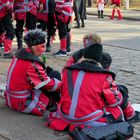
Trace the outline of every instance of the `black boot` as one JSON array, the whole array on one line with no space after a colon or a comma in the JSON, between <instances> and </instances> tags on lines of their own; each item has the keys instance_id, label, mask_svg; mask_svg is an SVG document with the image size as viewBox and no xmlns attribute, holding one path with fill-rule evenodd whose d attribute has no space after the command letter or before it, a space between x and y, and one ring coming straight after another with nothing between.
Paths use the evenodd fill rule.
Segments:
<instances>
[{"instance_id":1,"label":"black boot","mask_svg":"<svg viewBox=\"0 0 140 140\"><path fill-rule=\"evenodd\" d=\"M23 36L23 32L19 31L16 29L15 28L15 32L17 39L18 50L19 48L20 50L23 46L23 42L22 38Z\"/></svg>"},{"instance_id":2,"label":"black boot","mask_svg":"<svg viewBox=\"0 0 140 140\"><path fill-rule=\"evenodd\" d=\"M76 23L78 24L72 28L80 28L80 23Z\"/></svg>"},{"instance_id":3,"label":"black boot","mask_svg":"<svg viewBox=\"0 0 140 140\"><path fill-rule=\"evenodd\" d=\"M50 52L52 47L51 46L50 41L51 43L51 36L47 36L46 51L46 52Z\"/></svg>"},{"instance_id":4,"label":"black boot","mask_svg":"<svg viewBox=\"0 0 140 140\"><path fill-rule=\"evenodd\" d=\"M82 25L80 26L84 28L85 26L84 19L81 19Z\"/></svg>"},{"instance_id":5,"label":"black boot","mask_svg":"<svg viewBox=\"0 0 140 140\"><path fill-rule=\"evenodd\" d=\"M101 10L101 18L104 18L103 14L103 10Z\"/></svg>"},{"instance_id":6,"label":"black boot","mask_svg":"<svg viewBox=\"0 0 140 140\"><path fill-rule=\"evenodd\" d=\"M98 12L98 18L101 18L100 11L99 9Z\"/></svg>"}]
</instances>

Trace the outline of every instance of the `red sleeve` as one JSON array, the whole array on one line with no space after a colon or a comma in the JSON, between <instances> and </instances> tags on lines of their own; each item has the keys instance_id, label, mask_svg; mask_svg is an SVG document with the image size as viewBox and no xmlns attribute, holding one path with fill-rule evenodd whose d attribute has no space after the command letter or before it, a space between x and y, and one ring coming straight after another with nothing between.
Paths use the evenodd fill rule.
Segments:
<instances>
[{"instance_id":1,"label":"red sleeve","mask_svg":"<svg viewBox=\"0 0 140 140\"><path fill-rule=\"evenodd\" d=\"M59 90L61 86L61 82L58 80L54 78L50 79L49 75L48 77L45 71L41 65L37 63L33 62L29 67L27 71L27 76L29 80L30 78L30 81L34 86L35 89L39 89L42 88L46 90L53 91Z\"/></svg>"},{"instance_id":2,"label":"red sleeve","mask_svg":"<svg viewBox=\"0 0 140 140\"><path fill-rule=\"evenodd\" d=\"M103 84L103 94L106 100L108 105L111 107L117 106L121 104L123 100L122 94L118 91L117 87L113 80L111 76L107 76L105 79L104 83Z\"/></svg>"}]
</instances>

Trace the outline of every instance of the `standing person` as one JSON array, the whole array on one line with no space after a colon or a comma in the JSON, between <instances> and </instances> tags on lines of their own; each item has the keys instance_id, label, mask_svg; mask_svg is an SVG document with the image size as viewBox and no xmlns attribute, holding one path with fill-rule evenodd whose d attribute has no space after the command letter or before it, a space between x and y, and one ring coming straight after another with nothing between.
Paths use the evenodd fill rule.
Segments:
<instances>
[{"instance_id":1,"label":"standing person","mask_svg":"<svg viewBox=\"0 0 140 140\"><path fill-rule=\"evenodd\" d=\"M85 26L84 20L88 17L86 17L86 0L74 0L74 6L73 7L75 15L76 24L77 24L74 28L86 27ZM81 19L81 24L80 22Z\"/></svg>"},{"instance_id":2,"label":"standing person","mask_svg":"<svg viewBox=\"0 0 140 140\"><path fill-rule=\"evenodd\" d=\"M54 71L49 67L46 68L44 64L40 59L39 57L42 55L45 50L45 44L46 32L42 32L42 30L37 29L35 30L31 30L24 36L24 40L28 47L20 49L15 55L15 56L12 61L8 72L7 79L5 94L6 103L8 107L19 112L21 112L33 114L40 116L42 116L46 110L46 108L50 103L50 101L51 97L55 101L59 98L55 98L59 96L59 91L61 86L61 82L57 79L61 79L60 73L56 71Z\"/></svg>"},{"instance_id":3,"label":"standing person","mask_svg":"<svg viewBox=\"0 0 140 140\"><path fill-rule=\"evenodd\" d=\"M51 50L51 39L54 37L56 29L56 24L55 9L55 0L40 0L38 10L37 17L40 24L40 28L44 31L48 30L47 31L47 39L46 48L46 52L50 52Z\"/></svg>"},{"instance_id":4,"label":"standing person","mask_svg":"<svg viewBox=\"0 0 140 140\"><path fill-rule=\"evenodd\" d=\"M117 9L118 16L118 20L121 20L123 18L120 11L121 1L122 0L111 0L111 4L112 6L113 4L112 15L110 19L114 19L114 16Z\"/></svg>"},{"instance_id":5,"label":"standing person","mask_svg":"<svg viewBox=\"0 0 140 140\"><path fill-rule=\"evenodd\" d=\"M39 4L38 0L15 0L14 3L14 11L16 23L16 27L15 32L17 39L18 49L22 48L23 46L23 40L22 42L23 34L23 30L24 32L23 28L25 24L26 25L26 29L29 30L35 29L36 27L36 23L37 19L36 16L37 12L37 8Z\"/></svg>"},{"instance_id":6,"label":"standing person","mask_svg":"<svg viewBox=\"0 0 140 140\"><path fill-rule=\"evenodd\" d=\"M104 7L105 1L103 0L97 0L97 4L98 14L98 18L104 18L103 14L104 12Z\"/></svg>"},{"instance_id":7,"label":"standing person","mask_svg":"<svg viewBox=\"0 0 140 140\"><path fill-rule=\"evenodd\" d=\"M86 6L91 7L92 5L92 0L88 0L88 5Z\"/></svg>"},{"instance_id":8,"label":"standing person","mask_svg":"<svg viewBox=\"0 0 140 140\"><path fill-rule=\"evenodd\" d=\"M71 38L69 25L72 21L73 7L73 0L65 0L59 1L61 0L55 0L56 4L56 9L55 7L56 14L56 18L58 31L60 42L60 50L53 54L56 56L67 56L67 51L69 52L68 48L70 47L70 45L68 46L68 40L70 44L71 40L70 42Z\"/></svg>"},{"instance_id":9,"label":"standing person","mask_svg":"<svg viewBox=\"0 0 140 140\"><path fill-rule=\"evenodd\" d=\"M0 47L3 47L4 45L4 58L11 58L13 57L12 50L12 41L14 37L14 29L12 23L12 16L13 4L13 0L1 0L0 3Z\"/></svg>"},{"instance_id":10,"label":"standing person","mask_svg":"<svg viewBox=\"0 0 140 140\"><path fill-rule=\"evenodd\" d=\"M84 48L74 53L72 57L67 62L62 74L62 83L63 85L61 91L61 99L59 105L58 103L58 108L57 112L51 113L46 125L50 128L61 131L68 130L72 130L77 126L81 127L88 126L100 126L121 121L124 121L124 114L125 116L126 120L131 120L135 115L135 111L130 105L125 115L123 112L121 107L124 103L123 97L121 93L114 82L115 74L103 68L100 63L102 58L102 54L103 48L101 44L95 43L93 41L93 44L91 43Z\"/></svg>"}]
</instances>

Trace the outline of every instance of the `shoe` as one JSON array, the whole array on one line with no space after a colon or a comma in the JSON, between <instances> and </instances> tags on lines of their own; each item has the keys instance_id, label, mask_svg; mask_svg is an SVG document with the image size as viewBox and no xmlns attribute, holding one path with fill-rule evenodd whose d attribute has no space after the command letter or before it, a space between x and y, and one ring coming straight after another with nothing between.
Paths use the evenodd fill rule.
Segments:
<instances>
[{"instance_id":1,"label":"shoe","mask_svg":"<svg viewBox=\"0 0 140 140\"><path fill-rule=\"evenodd\" d=\"M4 58L9 58L9 59L14 57L14 54L13 56L12 52L8 53L4 53L4 57L3 55Z\"/></svg>"},{"instance_id":2,"label":"shoe","mask_svg":"<svg viewBox=\"0 0 140 140\"><path fill-rule=\"evenodd\" d=\"M118 18L118 20L122 20L124 18L120 17L122 18Z\"/></svg>"},{"instance_id":3,"label":"shoe","mask_svg":"<svg viewBox=\"0 0 140 140\"><path fill-rule=\"evenodd\" d=\"M67 56L66 51L60 50L57 52L53 54L56 56Z\"/></svg>"},{"instance_id":4,"label":"shoe","mask_svg":"<svg viewBox=\"0 0 140 140\"><path fill-rule=\"evenodd\" d=\"M80 26L83 28L86 26L83 24Z\"/></svg>"},{"instance_id":5,"label":"shoe","mask_svg":"<svg viewBox=\"0 0 140 140\"><path fill-rule=\"evenodd\" d=\"M78 26L74 26L73 28L80 28L80 25L76 25Z\"/></svg>"},{"instance_id":6,"label":"shoe","mask_svg":"<svg viewBox=\"0 0 140 140\"><path fill-rule=\"evenodd\" d=\"M69 57L72 53L70 49L67 49L66 53Z\"/></svg>"},{"instance_id":7,"label":"shoe","mask_svg":"<svg viewBox=\"0 0 140 140\"><path fill-rule=\"evenodd\" d=\"M115 17L110 17L111 20L115 19L113 18Z\"/></svg>"},{"instance_id":8,"label":"shoe","mask_svg":"<svg viewBox=\"0 0 140 140\"><path fill-rule=\"evenodd\" d=\"M135 114L134 117L128 120L128 121L132 123L135 122L140 122L140 112L136 111L135 110Z\"/></svg>"}]
</instances>

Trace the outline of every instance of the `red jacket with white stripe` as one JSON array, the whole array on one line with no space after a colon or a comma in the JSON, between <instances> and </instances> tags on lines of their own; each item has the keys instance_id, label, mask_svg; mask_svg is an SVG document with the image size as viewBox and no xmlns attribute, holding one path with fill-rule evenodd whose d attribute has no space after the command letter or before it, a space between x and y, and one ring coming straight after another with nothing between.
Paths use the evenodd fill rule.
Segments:
<instances>
[{"instance_id":1,"label":"red jacket with white stripe","mask_svg":"<svg viewBox=\"0 0 140 140\"><path fill-rule=\"evenodd\" d=\"M39 1L37 0L15 0L14 3L14 7L15 19L21 20L26 19L26 13L29 12L34 15L36 16L37 12L37 8L39 5Z\"/></svg>"},{"instance_id":2,"label":"red jacket with white stripe","mask_svg":"<svg viewBox=\"0 0 140 140\"><path fill-rule=\"evenodd\" d=\"M39 58L35 56L30 52L29 48L25 49L27 50L23 49L18 53L17 53L15 58L13 58L12 62L9 69L7 79L7 84L5 93L6 103L11 109L22 112L26 113L30 113L38 115L43 115L43 113L46 109L46 107L48 104L49 99L42 93L41 89L48 91L59 91L61 85L60 81L54 78L55 79L50 79L47 75L45 71L45 68L43 64Z\"/></svg>"},{"instance_id":3,"label":"red jacket with white stripe","mask_svg":"<svg viewBox=\"0 0 140 140\"><path fill-rule=\"evenodd\" d=\"M60 16L60 20L62 19L62 21L67 22L69 18L70 17L72 17L73 14L73 0L55 0L56 4L56 8L55 9L57 13L61 14L58 16ZM72 18L70 20L71 23ZM63 17L63 14L64 16L66 17ZM62 15L62 18L61 16L60 15L61 15Z\"/></svg>"},{"instance_id":4,"label":"red jacket with white stripe","mask_svg":"<svg viewBox=\"0 0 140 140\"><path fill-rule=\"evenodd\" d=\"M121 93L117 90L117 86L115 84L113 80L113 73L112 73L101 68L96 64L92 62L86 61L80 62L82 63L73 64L74 60L72 57L67 63L66 67L63 72L62 83L61 100L57 112L53 113L46 125L51 128L57 130L64 130L70 123L70 128L71 130L78 125L82 127L82 126L86 125L91 126L106 125L107 121L105 117L103 116L106 114L112 114L116 120L120 118L122 115L122 111L120 107L121 102L122 103L123 99Z\"/></svg>"},{"instance_id":5,"label":"red jacket with white stripe","mask_svg":"<svg viewBox=\"0 0 140 140\"><path fill-rule=\"evenodd\" d=\"M120 5L121 1L122 0L111 0L111 4L115 4Z\"/></svg>"},{"instance_id":6,"label":"red jacket with white stripe","mask_svg":"<svg viewBox=\"0 0 140 140\"><path fill-rule=\"evenodd\" d=\"M37 18L46 22L48 22L48 17L50 13L50 16L54 16L52 18L54 17L54 21L55 19L55 0L40 0L39 3L38 11L37 14ZM43 10L39 10L41 9L39 8L41 4L43 6Z\"/></svg>"},{"instance_id":7,"label":"red jacket with white stripe","mask_svg":"<svg viewBox=\"0 0 140 140\"><path fill-rule=\"evenodd\" d=\"M11 13L13 9L13 0L1 0L0 3L0 19L4 17L6 14L10 12Z\"/></svg>"}]
</instances>

